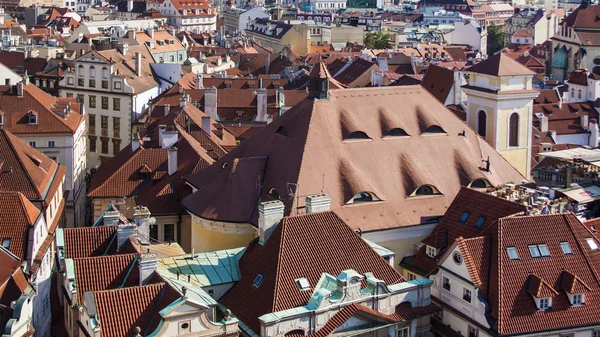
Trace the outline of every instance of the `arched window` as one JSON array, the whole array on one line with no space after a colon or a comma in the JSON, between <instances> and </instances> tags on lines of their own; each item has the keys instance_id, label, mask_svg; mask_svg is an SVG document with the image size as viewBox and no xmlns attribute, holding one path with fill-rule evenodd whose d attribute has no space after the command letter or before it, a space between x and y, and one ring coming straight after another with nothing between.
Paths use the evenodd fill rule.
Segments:
<instances>
[{"instance_id":1,"label":"arched window","mask_svg":"<svg viewBox=\"0 0 600 337\"><path fill-rule=\"evenodd\" d=\"M414 197L423 196L438 195L442 193L434 186L432 185L423 185L419 187L410 195Z\"/></svg>"},{"instance_id":2,"label":"arched window","mask_svg":"<svg viewBox=\"0 0 600 337\"><path fill-rule=\"evenodd\" d=\"M469 187L474 188L484 188L491 187L491 184L485 179L480 178L473 181L469 186Z\"/></svg>"},{"instance_id":3,"label":"arched window","mask_svg":"<svg viewBox=\"0 0 600 337\"><path fill-rule=\"evenodd\" d=\"M386 137L395 137L410 136L401 128L393 128L387 133Z\"/></svg>"},{"instance_id":4,"label":"arched window","mask_svg":"<svg viewBox=\"0 0 600 337\"><path fill-rule=\"evenodd\" d=\"M347 140L368 140L371 138L364 132L360 131L356 131L351 133L344 139Z\"/></svg>"},{"instance_id":5,"label":"arched window","mask_svg":"<svg viewBox=\"0 0 600 337\"><path fill-rule=\"evenodd\" d=\"M582 97L582 91L580 88L578 91L578 99L581 99Z\"/></svg>"},{"instance_id":6,"label":"arched window","mask_svg":"<svg viewBox=\"0 0 600 337\"><path fill-rule=\"evenodd\" d=\"M509 124L509 146L519 146L519 116L517 113L513 113L510 117Z\"/></svg>"},{"instance_id":7,"label":"arched window","mask_svg":"<svg viewBox=\"0 0 600 337\"><path fill-rule=\"evenodd\" d=\"M94 66L90 66L89 70L89 74L90 78L95 78L95 68Z\"/></svg>"},{"instance_id":8,"label":"arched window","mask_svg":"<svg viewBox=\"0 0 600 337\"><path fill-rule=\"evenodd\" d=\"M485 111L480 110L478 113L478 132L482 137L486 137L487 132L487 115L485 112Z\"/></svg>"},{"instance_id":9,"label":"arched window","mask_svg":"<svg viewBox=\"0 0 600 337\"><path fill-rule=\"evenodd\" d=\"M380 199L372 193L368 192L360 192L353 196L347 203L348 204L365 203L367 202L380 201Z\"/></svg>"},{"instance_id":10,"label":"arched window","mask_svg":"<svg viewBox=\"0 0 600 337\"><path fill-rule=\"evenodd\" d=\"M79 65L78 68L78 77L84 77L84 67L81 65Z\"/></svg>"},{"instance_id":11,"label":"arched window","mask_svg":"<svg viewBox=\"0 0 600 337\"><path fill-rule=\"evenodd\" d=\"M102 69L102 77L103 79L107 79L108 77L108 68L104 67Z\"/></svg>"}]
</instances>

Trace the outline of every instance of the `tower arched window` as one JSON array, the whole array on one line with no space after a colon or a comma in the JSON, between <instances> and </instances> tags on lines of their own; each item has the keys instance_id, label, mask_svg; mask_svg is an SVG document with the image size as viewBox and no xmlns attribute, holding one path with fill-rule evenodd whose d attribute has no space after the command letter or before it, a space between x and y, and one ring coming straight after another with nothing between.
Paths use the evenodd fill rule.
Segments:
<instances>
[{"instance_id":1,"label":"tower arched window","mask_svg":"<svg viewBox=\"0 0 600 337\"><path fill-rule=\"evenodd\" d=\"M487 133L487 115L484 110L480 110L478 113L478 129L477 129L480 136L485 137L486 137Z\"/></svg>"},{"instance_id":2,"label":"tower arched window","mask_svg":"<svg viewBox=\"0 0 600 337\"><path fill-rule=\"evenodd\" d=\"M509 122L509 146L513 146L515 147L519 146L519 116L517 113L513 113L510 117Z\"/></svg>"}]
</instances>

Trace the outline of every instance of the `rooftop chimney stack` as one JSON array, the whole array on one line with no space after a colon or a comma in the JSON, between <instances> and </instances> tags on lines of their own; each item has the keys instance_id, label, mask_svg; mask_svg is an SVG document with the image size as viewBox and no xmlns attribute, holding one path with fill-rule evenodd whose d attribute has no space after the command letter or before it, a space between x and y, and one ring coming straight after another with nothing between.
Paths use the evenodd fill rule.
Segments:
<instances>
[{"instance_id":1,"label":"rooftop chimney stack","mask_svg":"<svg viewBox=\"0 0 600 337\"><path fill-rule=\"evenodd\" d=\"M103 215L103 225L106 226L115 226L119 224L120 214L118 211L105 211Z\"/></svg>"},{"instance_id":2,"label":"rooftop chimney stack","mask_svg":"<svg viewBox=\"0 0 600 337\"><path fill-rule=\"evenodd\" d=\"M306 197L306 213L309 214L330 211L331 200L329 196L325 194L318 194L316 195L310 195Z\"/></svg>"},{"instance_id":3,"label":"rooftop chimney stack","mask_svg":"<svg viewBox=\"0 0 600 337\"><path fill-rule=\"evenodd\" d=\"M590 133L589 144L587 144L595 149L598 145L599 131L598 124L596 119L590 119L589 126Z\"/></svg>"},{"instance_id":4,"label":"rooftop chimney stack","mask_svg":"<svg viewBox=\"0 0 600 337\"><path fill-rule=\"evenodd\" d=\"M135 71L137 76L139 77L143 74L141 74L142 68L141 54L138 52L136 52L135 55Z\"/></svg>"},{"instance_id":5,"label":"rooftop chimney stack","mask_svg":"<svg viewBox=\"0 0 600 337\"><path fill-rule=\"evenodd\" d=\"M164 115L167 116L169 114L170 110L170 104L165 104L164 107Z\"/></svg>"},{"instance_id":6,"label":"rooftop chimney stack","mask_svg":"<svg viewBox=\"0 0 600 337\"><path fill-rule=\"evenodd\" d=\"M197 73L196 80L196 88L199 89L204 89L203 80L203 74L199 73Z\"/></svg>"},{"instance_id":7,"label":"rooftop chimney stack","mask_svg":"<svg viewBox=\"0 0 600 337\"><path fill-rule=\"evenodd\" d=\"M130 239L134 240L136 236L137 230L136 231L136 226L131 224L120 224L118 225L117 234L117 241L118 249L116 250L119 250L125 242L129 239Z\"/></svg>"},{"instance_id":8,"label":"rooftop chimney stack","mask_svg":"<svg viewBox=\"0 0 600 337\"><path fill-rule=\"evenodd\" d=\"M170 176L174 175L177 171L177 160L178 162L177 153L177 148L173 146L168 149L168 172L169 176Z\"/></svg>"},{"instance_id":9,"label":"rooftop chimney stack","mask_svg":"<svg viewBox=\"0 0 600 337\"><path fill-rule=\"evenodd\" d=\"M257 105L257 110L256 121L263 122L267 122L267 104L268 106L267 97L267 89L266 89L261 88L256 91Z\"/></svg>"},{"instance_id":10,"label":"rooftop chimney stack","mask_svg":"<svg viewBox=\"0 0 600 337\"><path fill-rule=\"evenodd\" d=\"M140 146L140 139L138 134L136 133L134 133L132 137L131 147L131 151L132 153L136 151Z\"/></svg>"},{"instance_id":11,"label":"rooftop chimney stack","mask_svg":"<svg viewBox=\"0 0 600 337\"><path fill-rule=\"evenodd\" d=\"M276 227L279 222L283 219L284 215L284 205L282 201L276 200L277 201L262 202L258 207L259 214L258 221L259 238L259 242L262 246L266 242Z\"/></svg>"},{"instance_id":12,"label":"rooftop chimney stack","mask_svg":"<svg viewBox=\"0 0 600 337\"><path fill-rule=\"evenodd\" d=\"M139 268L139 285L145 285L150 278L156 270L158 263L157 257L154 254L148 253L140 257L138 266Z\"/></svg>"},{"instance_id":13,"label":"rooftop chimney stack","mask_svg":"<svg viewBox=\"0 0 600 337\"><path fill-rule=\"evenodd\" d=\"M546 116L541 116L540 121L540 131L543 132L548 132L548 117Z\"/></svg>"},{"instance_id":14,"label":"rooftop chimney stack","mask_svg":"<svg viewBox=\"0 0 600 337\"><path fill-rule=\"evenodd\" d=\"M133 218L134 216L135 225L137 226L138 240L143 244L150 244L150 235L149 231L150 221L150 216L151 214L147 207L143 206L137 206L134 211Z\"/></svg>"},{"instance_id":15,"label":"rooftop chimney stack","mask_svg":"<svg viewBox=\"0 0 600 337\"><path fill-rule=\"evenodd\" d=\"M213 119L218 121L217 106L217 89L214 87L210 88L206 88L205 91L205 104L204 109L205 113Z\"/></svg>"},{"instance_id":16,"label":"rooftop chimney stack","mask_svg":"<svg viewBox=\"0 0 600 337\"><path fill-rule=\"evenodd\" d=\"M23 83L21 80L20 82L18 82L16 86L17 90L17 96L19 97L23 97L24 90Z\"/></svg>"},{"instance_id":17,"label":"rooftop chimney stack","mask_svg":"<svg viewBox=\"0 0 600 337\"><path fill-rule=\"evenodd\" d=\"M123 56L127 56L128 50L128 43L124 42L121 47L121 52Z\"/></svg>"},{"instance_id":18,"label":"rooftop chimney stack","mask_svg":"<svg viewBox=\"0 0 600 337\"><path fill-rule=\"evenodd\" d=\"M212 120L210 116L203 116L202 119L202 130L207 134L210 136L211 134L211 128Z\"/></svg>"}]
</instances>

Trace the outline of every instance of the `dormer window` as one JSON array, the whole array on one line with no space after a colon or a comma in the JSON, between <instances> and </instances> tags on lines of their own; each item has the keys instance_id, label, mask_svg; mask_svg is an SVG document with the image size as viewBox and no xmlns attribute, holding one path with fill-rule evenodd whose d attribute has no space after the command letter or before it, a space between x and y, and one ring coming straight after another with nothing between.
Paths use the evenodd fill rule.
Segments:
<instances>
[{"instance_id":1,"label":"dormer window","mask_svg":"<svg viewBox=\"0 0 600 337\"><path fill-rule=\"evenodd\" d=\"M348 201L347 204L365 203L370 202L376 201L380 201L380 199L372 193L370 192L361 192L356 194L353 198Z\"/></svg>"},{"instance_id":2,"label":"dormer window","mask_svg":"<svg viewBox=\"0 0 600 337\"><path fill-rule=\"evenodd\" d=\"M344 140L371 140L371 138L364 132L360 131L356 131L351 133L346 137L345 136Z\"/></svg>"},{"instance_id":3,"label":"dormer window","mask_svg":"<svg viewBox=\"0 0 600 337\"><path fill-rule=\"evenodd\" d=\"M4 114L2 113L0 113L0 125L4 125Z\"/></svg>"},{"instance_id":4,"label":"dormer window","mask_svg":"<svg viewBox=\"0 0 600 337\"><path fill-rule=\"evenodd\" d=\"M28 124L31 125L37 125L38 123L38 117L37 113L36 113L32 111L28 115Z\"/></svg>"},{"instance_id":5,"label":"dormer window","mask_svg":"<svg viewBox=\"0 0 600 337\"><path fill-rule=\"evenodd\" d=\"M409 137L409 134L404 130L400 128L393 128L387 133L385 137Z\"/></svg>"},{"instance_id":6,"label":"dormer window","mask_svg":"<svg viewBox=\"0 0 600 337\"><path fill-rule=\"evenodd\" d=\"M447 133L439 126L437 125L433 125L429 127L422 133L425 134L443 134Z\"/></svg>"},{"instance_id":7,"label":"dormer window","mask_svg":"<svg viewBox=\"0 0 600 337\"><path fill-rule=\"evenodd\" d=\"M551 308L551 305L552 299L548 297L549 298L541 298L537 299L538 310L541 311L545 311Z\"/></svg>"},{"instance_id":8,"label":"dormer window","mask_svg":"<svg viewBox=\"0 0 600 337\"><path fill-rule=\"evenodd\" d=\"M301 291L311 290L310 289L310 285L307 279L305 278L300 278L295 280L296 284Z\"/></svg>"},{"instance_id":9,"label":"dormer window","mask_svg":"<svg viewBox=\"0 0 600 337\"><path fill-rule=\"evenodd\" d=\"M475 179L469 186L469 187L474 188L487 188L491 186L491 184L485 179Z\"/></svg>"},{"instance_id":10,"label":"dormer window","mask_svg":"<svg viewBox=\"0 0 600 337\"><path fill-rule=\"evenodd\" d=\"M9 238L4 238L2 241L2 247L6 249L9 249L11 241L11 239Z\"/></svg>"},{"instance_id":11,"label":"dormer window","mask_svg":"<svg viewBox=\"0 0 600 337\"><path fill-rule=\"evenodd\" d=\"M577 293L575 294L569 294L571 305L576 306L583 305L585 297L583 293Z\"/></svg>"},{"instance_id":12,"label":"dormer window","mask_svg":"<svg viewBox=\"0 0 600 337\"><path fill-rule=\"evenodd\" d=\"M435 258L435 257L437 253L437 249L434 247L427 245L426 248L426 252L427 256L432 257L430 258Z\"/></svg>"},{"instance_id":13,"label":"dormer window","mask_svg":"<svg viewBox=\"0 0 600 337\"><path fill-rule=\"evenodd\" d=\"M429 185L423 185L419 187L411 194L412 197L425 196L436 195L440 195L441 193L435 186Z\"/></svg>"}]
</instances>

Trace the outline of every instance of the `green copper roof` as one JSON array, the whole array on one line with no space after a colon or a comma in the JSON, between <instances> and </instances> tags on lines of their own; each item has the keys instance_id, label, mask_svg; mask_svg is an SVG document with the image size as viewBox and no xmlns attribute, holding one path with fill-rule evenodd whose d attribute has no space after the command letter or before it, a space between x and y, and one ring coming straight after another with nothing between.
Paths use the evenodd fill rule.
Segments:
<instances>
[{"instance_id":1,"label":"green copper roof","mask_svg":"<svg viewBox=\"0 0 600 337\"><path fill-rule=\"evenodd\" d=\"M566 48L563 46L554 54L552 62L552 68L565 69L567 68L567 62L568 54Z\"/></svg>"}]
</instances>

